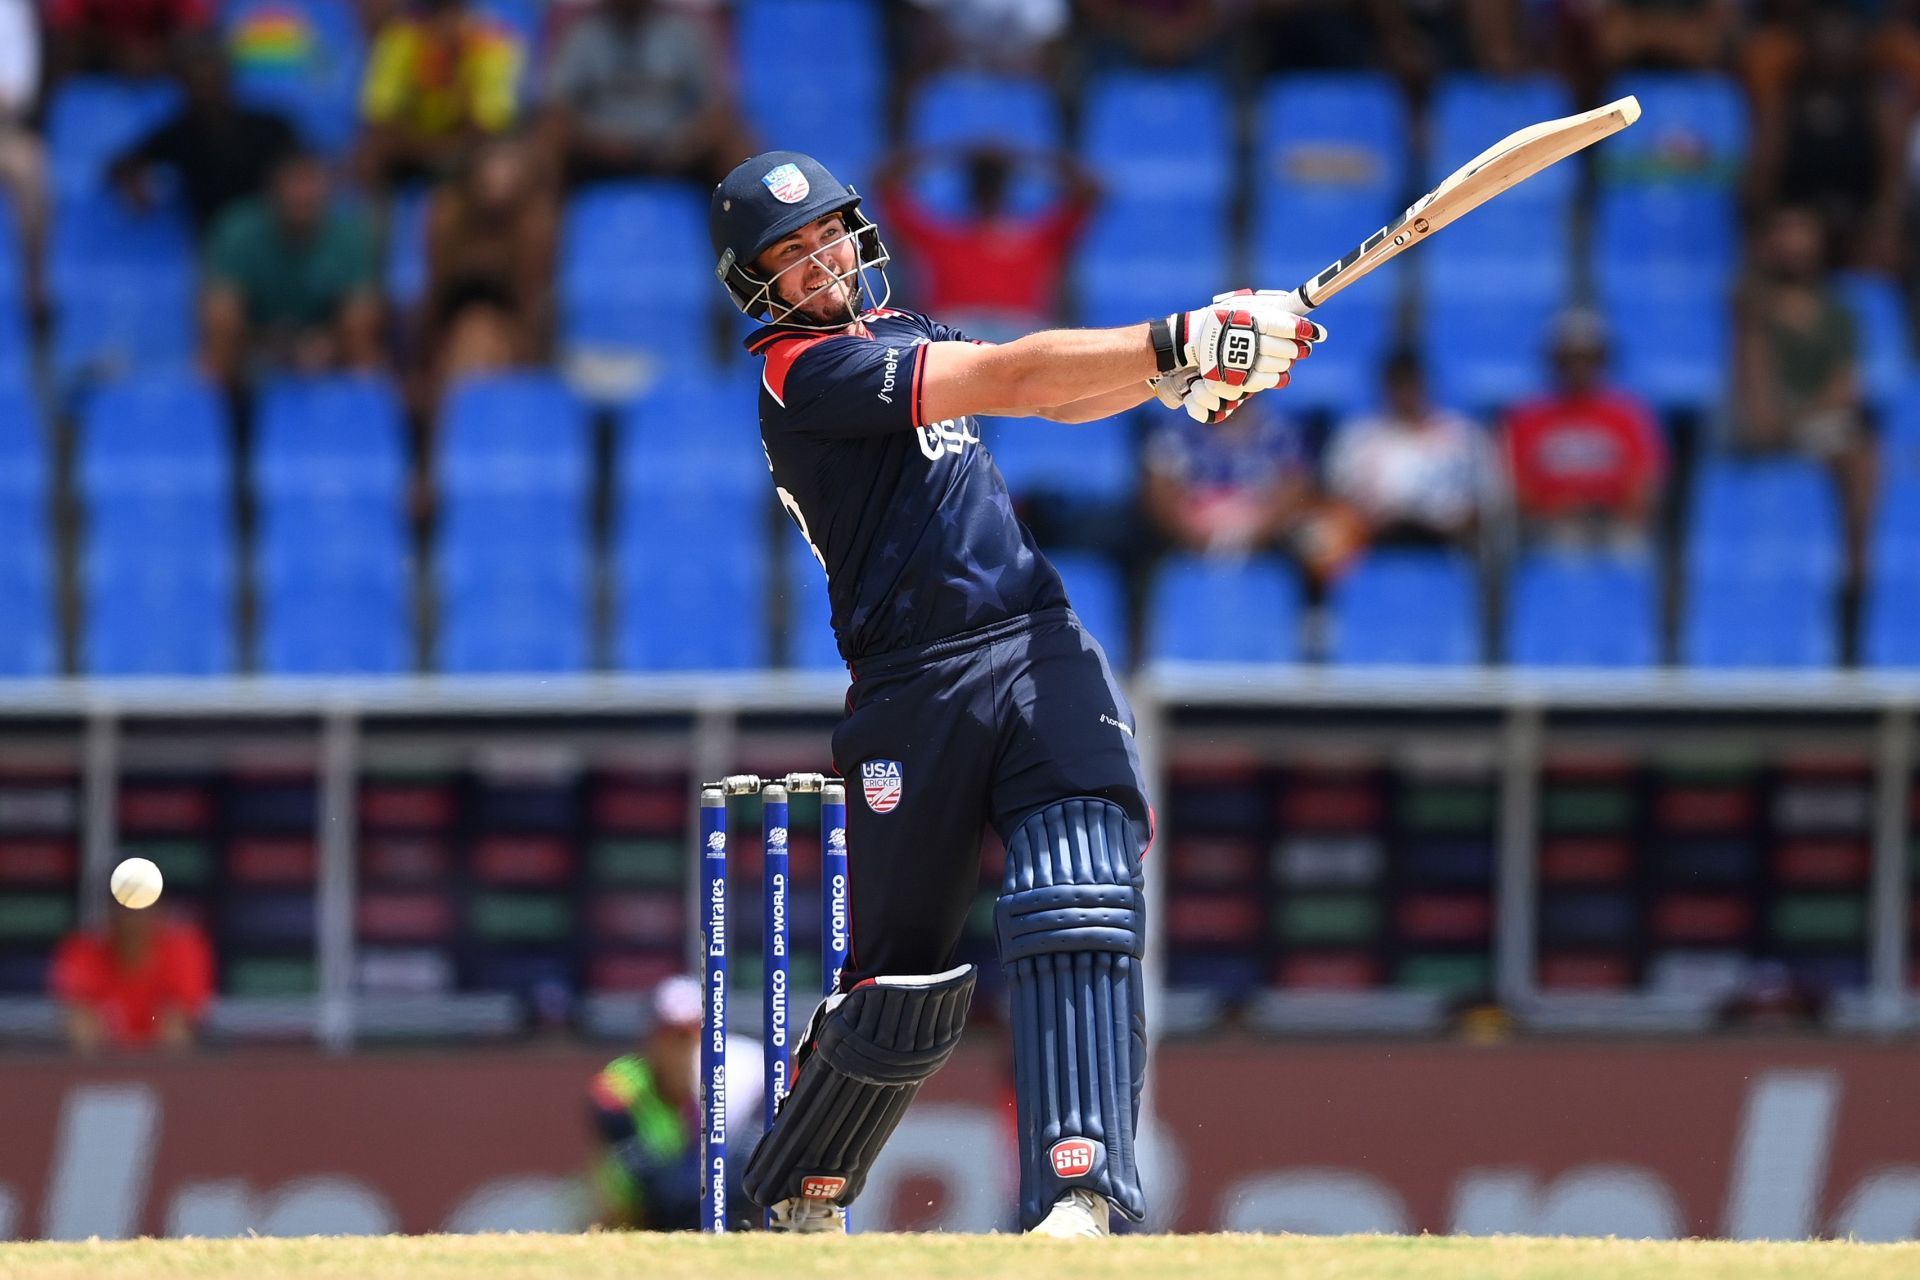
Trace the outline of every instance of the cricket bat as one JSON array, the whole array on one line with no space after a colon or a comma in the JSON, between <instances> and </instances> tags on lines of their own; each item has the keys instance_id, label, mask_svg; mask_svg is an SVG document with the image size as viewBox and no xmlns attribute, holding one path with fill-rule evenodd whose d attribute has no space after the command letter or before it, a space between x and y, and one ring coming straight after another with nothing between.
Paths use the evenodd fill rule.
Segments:
<instances>
[{"instance_id":1,"label":"cricket bat","mask_svg":"<svg viewBox=\"0 0 1920 1280\"><path fill-rule=\"evenodd\" d=\"M1642 113L1637 99L1629 96L1585 113L1538 123L1510 134L1456 170L1394 220L1296 290L1309 311L1394 257L1487 201L1573 154L1632 125Z\"/></svg>"}]
</instances>

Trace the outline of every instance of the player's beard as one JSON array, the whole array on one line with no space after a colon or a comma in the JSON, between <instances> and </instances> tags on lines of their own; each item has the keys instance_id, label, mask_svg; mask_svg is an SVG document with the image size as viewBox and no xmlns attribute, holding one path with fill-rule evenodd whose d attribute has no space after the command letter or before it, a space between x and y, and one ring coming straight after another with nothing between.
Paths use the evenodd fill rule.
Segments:
<instances>
[{"instance_id":1,"label":"player's beard","mask_svg":"<svg viewBox=\"0 0 1920 1280\"><path fill-rule=\"evenodd\" d=\"M858 311L853 302L854 292L850 275L838 276L790 314L789 319L802 319L810 323L822 325L846 325L854 323L858 317Z\"/></svg>"}]
</instances>

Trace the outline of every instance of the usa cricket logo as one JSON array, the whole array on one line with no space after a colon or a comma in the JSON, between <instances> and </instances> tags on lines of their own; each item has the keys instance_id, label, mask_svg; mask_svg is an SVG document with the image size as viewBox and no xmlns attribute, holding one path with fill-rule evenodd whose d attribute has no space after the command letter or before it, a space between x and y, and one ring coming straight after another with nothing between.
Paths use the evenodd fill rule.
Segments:
<instances>
[{"instance_id":1,"label":"usa cricket logo","mask_svg":"<svg viewBox=\"0 0 1920 1280\"><path fill-rule=\"evenodd\" d=\"M902 796L903 784L901 764L893 760L874 760L861 763L861 773L864 798L869 809L876 814L886 814L896 808Z\"/></svg>"},{"instance_id":2,"label":"usa cricket logo","mask_svg":"<svg viewBox=\"0 0 1920 1280\"><path fill-rule=\"evenodd\" d=\"M778 166L763 175L762 181L778 201L789 204L796 203L806 198L810 192L810 185L805 175L792 162Z\"/></svg>"}]
</instances>

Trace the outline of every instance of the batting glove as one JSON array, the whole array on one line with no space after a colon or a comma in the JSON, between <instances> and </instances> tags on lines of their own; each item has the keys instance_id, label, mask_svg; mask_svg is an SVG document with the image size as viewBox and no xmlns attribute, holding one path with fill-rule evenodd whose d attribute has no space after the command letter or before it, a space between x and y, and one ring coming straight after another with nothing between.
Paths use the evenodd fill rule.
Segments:
<instances>
[{"instance_id":1,"label":"batting glove","mask_svg":"<svg viewBox=\"0 0 1920 1280\"><path fill-rule=\"evenodd\" d=\"M1176 350L1185 366L1192 367L1202 379L1248 394L1284 385L1292 362L1309 351L1312 343L1326 336L1322 328L1286 307L1284 295L1262 296L1249 292L1226 295L1208 307L1168 317Z\"/></svg>"},{"instance_id":2,"label":"batting glove","mask_svg":"<svg viewBox=\"0 0 1920 1280\"><path fill-rule=\"evenodd\" d=\"M1223 422L1239 408L1245 397L1239 390L1203 379L1194 369L1181 369L1148 380L1148 386L1168 409L1184 409L1196 422L1211 425Z\"/></svg>"}]
</instances>

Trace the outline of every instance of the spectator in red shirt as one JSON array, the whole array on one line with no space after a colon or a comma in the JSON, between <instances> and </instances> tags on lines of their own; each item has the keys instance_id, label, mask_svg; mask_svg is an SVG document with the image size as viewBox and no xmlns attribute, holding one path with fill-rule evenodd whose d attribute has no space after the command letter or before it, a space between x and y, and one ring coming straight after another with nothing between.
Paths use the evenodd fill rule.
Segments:
<instances>
[{"instance_id":1,"label":"spectator in red shirt","mask_svg":"<svg viewBox=\"0 0 1920 1280\"><path fill-rule=\"evenodd\" d=\"M94 1052L103 1046L144 1049L157 1043L175 1051L190 1046L213 989L213 959L210 945L199 927L169 919L155 909L133 910L111 905L105 932L80 931L64 939L54 957L50 984L54 995L66 1005L69 1041L78 1052Z\"/></svg>"},{"instance_id":2,"label":"spectator in red shirt","mask_svg":"<svg viewBox=\"0 0 1920 1280\"><path fill-rule=\"evenodd\" d=\"M1064 153L1019 153L992 146L972 145L958 150L935 148L897 152L882 165L876 181L885 222L918 271L917 302L974 337L992 341L1018 336L1058 319L1060 288L1067 261L1098 198L1098 187L1074 156ZM911 190L911 175L926 165L957 160L964 170L971 212L951 218L924 206ZM1053 205L1033 215L1020 215L1008 208L1012 182L1023 166L1062 176L1066 189Z\"/></svg>"},{"instance_id":3,"label":"spectator in red shirt","mask_svg":"<svg viewBox=\"0 0 1920 1280\"><path fill-rule=\"evenodd\" d=\"M1554 539L1628 547L1643 545L1648 538L1667 462L1663 440L1650 409L1638 398L1604 382L1609 352L1604 322L1593 312L1573 309L1556 320L1550 353L1557 387L1549 395L1515 407L1505 422L1505 444L1517 511L1528 534Z\"/></svg>"},{"instance_id":4,"label":"spectator in red shirt","mask_svg":"<svg viewBox=\"0 0 1920 1280\"><path fill-rule=\"evenodd\" d=\"M214 12L212 0L47 0L45 11L53 49L56 75L85 70L139 76L159 74L167 69L170 46L179 36L210 29Z\"/></svg>"}]
</instances>

